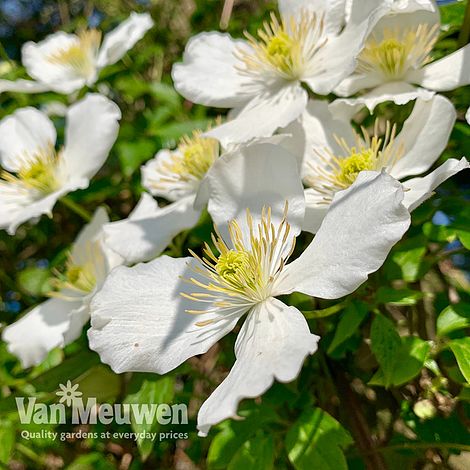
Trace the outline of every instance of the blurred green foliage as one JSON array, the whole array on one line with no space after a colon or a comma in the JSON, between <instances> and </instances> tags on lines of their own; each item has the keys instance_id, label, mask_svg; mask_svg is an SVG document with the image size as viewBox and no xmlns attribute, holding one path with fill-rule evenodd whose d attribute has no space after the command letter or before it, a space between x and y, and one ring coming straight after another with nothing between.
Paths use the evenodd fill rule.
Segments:
<instances>
[{"instance_id":1,"label":"blurred green foliage","mask_svg":"<svg viewBox=\"0 0 470 470\"><path fill-rule=\"evenodd\" d=\"M412 226L404 240L395 247L382 269L357 291L339 304L292 294L290 301L305 311L311 330L322 336L318 353L306 360L299 379L290 384L276 383L261 399L244 401L240 408L240 420L227 421L215 427L207 439L196 437L196 414L201 403L226 374L233 362L234 334L227 337L205 355L191 360L164 377L141 373L114 375L87 346L86 334L62 351L53 351L44 363L25 372L0 343L0 468L8 465L12 468L125 469L129 468L298 469L470 468L469 408L470 394L470 278L470 186L467 172L458 175L438 189L438 194L414 212ZM157 25L121 62L104 70L96 89L108 92L124 113L119 138L107 162L88 189L70 194L70 198L90 211L103 204L114 221L127 216L141 194L139 166L161 148L174 146L182 135L205 126L221 112L188 103L173 90L169 73L173 62L178 61L188 37L200 31L218 29L223 4L220 0L79 1L37 2L37 12L15 26L14 34L4 37L3 52L18 60L19 45L28 39L38 40L57 28L72 31L94 20L106 32L134 11L150 11ZM189 439L165 439L159 442L98 438L55 440L48 438L22 439L21 430L55 429L60 432L142 431L142 425L91 425L20 425L14 396L33 396L45 403L52 403L59 383L78 382L85 395L117 403L187 403L191 417L188 425L171 425L171 431L189 433ZM43 216L36 225L24 224L13 238L0 231L0 324L13 323L26 310L44 300L52 270L63 266L67 249L83 225L80 217L58 202L51 220ZM470 154L470 126L462 119L470 101L470 88L466 87L447 94L456 106L460 116L443 159ZM235 7L227 30L238 37L244 29L255 30L275 2L240 0ZM442 7L444 30L435 55L440 56L456 50L466 2ZM51 101L67 102L66 97L49 94L34 95L0 94L0 118L25 105L42 106ZM210 218L204 216L191 234L181 234L168 250L178 257L190 248L198 250L212 229ZM16 60L2 63L3 78L24 77L24 70ZM63 132L63 118L54 118L56 126ZM409 109L394 109L404 120ZM385 105L379 112L387 116L393 110ZM307 236L300 239L299 246L310 241Z\"/></svg>"}]
</instances>

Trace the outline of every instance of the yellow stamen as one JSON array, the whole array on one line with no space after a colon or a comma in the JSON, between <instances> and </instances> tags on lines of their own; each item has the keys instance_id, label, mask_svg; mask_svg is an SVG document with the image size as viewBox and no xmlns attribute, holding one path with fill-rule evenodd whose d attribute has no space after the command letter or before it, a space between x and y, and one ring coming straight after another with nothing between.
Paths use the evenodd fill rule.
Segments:
<instances>
[{"instance_id":1,"label":"yellow stamen","mask_svg":"<svg viewBox=\"0 0 470 470\"><path fill-rule=\"evenodd\" d=\"M336 141L344 153L338 156L334 154L329 150L325 150L325 153L317 152L318 162L310 162L309 166L312 171L305 179L305 183L323 196L323 203L330 204L336 192L347 188L354 182L361 171L380 171L385 168L390 169L404 154L403 146L395 145L396 126L387 122L384 138L378 138L378 119L374 127L374 134L371 138L363 127L361 136L355 135L355 145L351 146L342 138L335 136Z\"/></svg>"},{"instance_id":2,"label":"yellow stamen","mask_svg":"<svg viewBox=\"0 0 470 470\"><path fill-rule=\"evenodd\" d=\"M198 185L219 155L219 145L217 140L210 138L201 136L201 131L195 131L192 136L184 136L180 141L176 150L172 151L170 159L162 162L158 168L158 178L149 181L149 184L156 189L166 189L170 188L177 189L191 185Z\"/></svg>"},{"instance_id":3,"label":"yellow stamen","mask_svg":"<svg viewBox=\"0 0 470 470\"><path fill-rule=\"evenodd\" d=\"M324 46L327 38L323 38L324 30L324 22L323 18L318 19L317 15L304 10L298 17L290 17L279 22L274 13L271 14L271 22L266 21L257 33L258 39L246 32L245 34L253 50L238 49L236 55L245 65L238 70L246 74L266 74L281 77L288 80L298 80L309 71L312 66L313 58L320 48Z\"/></svg>"},{"instance_id":4,"label":"yellow stamen","mask_svg":"<svg viewBox=\"0 0 470 470\"><path fill-rule=\"evenodd\" d=\"M246 218L249 235L249 239L245 240L239 223L235 220L229 222L230 249L217 231L212 237L212 241L218 254L217 256L206 243L204 250L204 255L200 257L191 251L192 256L200 262L202 266L193 268L199 279L193 277L185 281L206 291L188 294L182 293L184 297L193 301L210 303L212 307L208 310L187 310L187 313L197 314L214 312L224 310L239 311L264 300L270 296L273 286L295 246L295 237L288 246L290 227L287 221L287 211L288 207L286 202L283 218L276 228L272 221L270 208L263 208L260 223L255 227L251 213L247 209ZM200 327L207 322L199 322Z\"/></svg>"},{"instance_id":5,"label":"yellow stamen","mask_svg":"<svg viewBox=\"0 0 470 470\"><path fill-rule=\"evenodd\" d=\"M85 248L86 254L84 259L75 259L70 253L65 267L65 272L55 271L55 279L51 282L54 290L48 294L51 297L60 298L66 300L74 300L78 297L86 296L94 291L98 278L104 277L104 271L105 261L101 247L100 242L97 240L88 242Z\"/></svg>"},{"instance_id":6,"label":"yellow stamen","mask_svg":"<svg viewBox=\"0 0 470 470\"><path fill-rule=\"evenodd\" d=\"M0 172L0 185L2 180L6 182L20 185L31 190L35 190L42 194L48 194L56 190L60 185L58 174L60 163L60 154L57 154L52 144L32 155L25 155L23 159L24 164L15 175L6 171Z\"/></svg>"},{"instance_id":7,"label":"yellow stamen","mask_svg":"<svg viewBox=\"0 0 470 470\"><path fill-rule=\"evenodd\" d=\"M87 78L94 74L95 70L96 60L101 40L101 31L93 30L79 32L77 41L68 47L61 49L48 57L48 61L54 64L63 65L72 68L78 74L86 78Z\"/></svg>"},{"instance_id":8,"label":"yellow stamen","mask_svg":"<svg viewBox=\"0 0 470 470\"><path fill-rule=\"evenodd\" d=\"M415 29L385 29L381 38L373 36L368 40L358 59L357 73L369 73L374 71L380 74L384 78L391 80L403 78L407 72L413 69L419 69L431 60L430 54L437 39L438 33L438 25L431 26L426 24L421 24Z\"/></svg>"}]
</instances>

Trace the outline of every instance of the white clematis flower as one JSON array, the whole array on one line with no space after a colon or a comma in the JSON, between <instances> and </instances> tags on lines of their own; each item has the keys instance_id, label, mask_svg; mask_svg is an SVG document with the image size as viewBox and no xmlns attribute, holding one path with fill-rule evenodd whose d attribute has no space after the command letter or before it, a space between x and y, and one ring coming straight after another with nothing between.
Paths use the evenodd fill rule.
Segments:
<instances>
[{"instance_id":1,"label":"white clematis flower","mask_svg":"<svg viewBox=\"0 0 470 470\"><path fill-rule=\"evenodd\" d=\"M429 101L418 99L401 132L397 134L395 125L387 122L383 137L379 131L379 120L375 124L374 133L371 137L364 128L360 135L354 129L350 121L352 116L362 105L352 107L338 101L331 104L323 103L312 103L300 119L285 129L285 133L292 133L290 145L292 153L302 156L301 168L302 178L305 185L306 213L303 229L315 233L320 226L336 193L350 187L362 171L380 172L385 171L398 180L421 174L429 170L445 149L456 119L456 112L451 102L443 96L436 95ZM450 159L428 176L409 179L403 183L405 190L405 206L411 210L430 197L437 186L456 173L468 167L468 162L464 159L460 160ZM422 180L427 180L426 184L422 185Z\"/></svg>"},{"instance_id":2,"label":"white clematis flower","mask_svg":"<svg viewBox=\"0 0 470 470\"><path fill-rule=\"evenodd\" d=\"M72 191L88 187L89 181L101 167L117 137L121 115L119 108L110 100L98 94L88 94L84 99L71 106L66 113L65 143L62 149L56 150L56 131L52 122L42 111L29 107L20 109L0 121L0 164L3 169L0 174L0 228L7 230L9 234L14 234L18 226L26 221L37 218L43 214L50 214L54 205L59 198Z\"/></svg>"},{"instance_id":3,"label":"white clematis flower","mask_svg":"<svg viewBox=\"0 0 470 470\"><path fill-rule=\"evenodd\" d=\"M219 144L215 139L203 137L198 130L190 137L183 137L175 150L163 149L142 167L142 184L149 193L144 193L136 207L127 219L110 223L103 228L108 245L125 259L128 264L149 260L159 255L179 232L195 226L207 201L202 183L207 172L219 156ZM165 198L172 203L161 208L150 194Z\"/></svg>"},{"instance_id":4,"label":"white clematis flower","mask_svg":"<svg viewBox=\"0 0 470 470\"><path fill-rule=\"evenodd\" d=\"M235 345L236 361L230 373L203 405L198 416L199 435L206 435L212 425L236 415L238 404L244 398L260 396L276 380L286 382L296 379L305 358L316 351L319 337L311 333L304 317L299 310L275 298L296 291L327 299L336 299L352 292L380 267L392 247L409 227L410 215L402 204L403 192L400 184L386 174L363 174L352 187L336 196L322 229L301 256L288 265L304 215L305 206L302 186L294 158L281 147L266 143L259 145L255 154L248 155L236 150L219 158L208 174L209 208L217 227L213 240L216 252L207 245L202 256L175 259L163 256L149 263L114 269L92 303L92 327L89 331L90 346L118 373L133 370L163 374L175 368L188 358L205 352L222 337L230 332L241 318L246 315Z\"/></svg>"},{"instance_id":5,"label":"white clematis flower","mask_svg":"<svg viewBox=\"0 0 470 470\"><path fill-rule=\"evenodd\" d=\"M54 284L56 289L49 294L51 298L33 308L18 321L6 327L2 333L2 338L7 344L8 350L19 358L24 368L39 364L45 359L49 351L57 347L63 347L79 337L83 327L89 319L89 303L94 294L98 291L111 269L121 263L121 259L103 244L102 233L102 225L109 221L105 209L99 208L95 213L91 222L83 228L70 250L65 272L57 275Z\"/></svg>"},{"instance_id":6,"label":"white clematis flower","mask_svg":"<svg viewBox=\"0 0 470 470\"><path fill-rule=\"evenodd\" d=\"M229 35L216 32L202 33L192 38L186 46L182 63L174 65L172 73L175 88L186 98L196 103L223 108L235 108L236 118L211 130L206 134L217 139L225 146L229 143L247 141L252 138L271 136L277 128L285 126L298 117L306 107L308 95L301 85L306 84L315 94L328 95L339 82L351 73L355 66L355 57L362 49L366 35L375 23L380 7L375 0L358 0L353 2L350 21L340 33L337 16L325 13L325 1L301 1L281 0L279 4L281 20L274 13L258 32L257 37L246 34L247 40L235 40Z\"/></svg>"},{"instance_id":7,"label":"white clematis flower","mask_svg":"<svg viewBox=\"0 0 470 470\"><path fill-rule=\"evenodd\" d=\"M378 21L370 34L362 51L358 57L356 70L333 91L340 96L347 97L364 90L370 91L357 99L364 104L372 111L377 104L391 99L398 104L403 104L418 97L428 99L436 92L448 91L470 83L470 44L443 58L432 62L432 50L439 36L440 22L438 7L432 2L424 2L421 9L418 2L410 1L400 7L393 4L390 12Z\"/></svg>"},{"instance_id":8,"label":"white clematis flower","mask_svg":"<svg viewBox=\"0 0 470 470\"><path fill-rule=\"evenodd\" d=\"M29 42L22 47L22 61L28 73L34 80L20 80L14 81L0 80L0 92L9 91L13 92L34 93L49 91L65 94L70 94L84 87L93 85L97 80L101 69L118 61L135 45L154 24L148 13L140 14L132 13L129 18L112 31L106 34L101 43L101 32L96 30L86 30L74 35L60 31L49 36L39 43Z\"/></svg>"}]
</instances>

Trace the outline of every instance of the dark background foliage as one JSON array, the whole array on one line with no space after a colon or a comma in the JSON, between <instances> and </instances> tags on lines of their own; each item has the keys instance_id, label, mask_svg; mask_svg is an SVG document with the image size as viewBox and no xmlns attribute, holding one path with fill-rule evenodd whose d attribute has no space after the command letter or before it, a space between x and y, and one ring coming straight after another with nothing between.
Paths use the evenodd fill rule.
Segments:
<instances>
[{"instance_id":1,"label":"dark background foliage","mask_svg":"<svg viewBox=\"0 0 470 470\"><path fill-rule=\"evenodd\" d=\"M206 440L195 437L195 418L200 405L226 374L234 360L233 347L235 335L228 336L203 356L194 358L163 378L149 374L113 374L87 346L86 334L63 351L54 350L43 364L25 371L0 343L0 466L12 468L126 469L153 468L305 469L470 468L469 408L470 312L470 188L468 172L463 172L441 186L437 195L414 212L411 230L392 252L383 268L355 293L340 302L316 301L294 293L289 300L306 314L312 331L322 336L318 353L307 359L299 379L289 384L275 384L261 399L243 401L239 414L246 419L227 421L214 428ZM109 95L124 111L119 137L106 164L87 189L70 194L71 199L90 212L104 204L114 221L127 216L141 194L139 166L162 147L173 146L182 135L205 125L223 110L208 109L185 101L173 90L169 73L173 62L178 61L187 39L198 31L219 29L224 2L217 0L116 0L58 1L26 0L0 0L0 78L25 77L20 60L20 45L29 40L37 41L59 28L71 32L83 27L97 27L107 32L135 11L149 11L157 24L120 63L103 70L97 89ZM35 428L18 424L14 396L34 396L44 402L53 402L57 386L71 379L86 395L110 402L188 403L191 418L188 426L170 426L160 431L189 432L189 439L165 439L160 442L71 437L63 442L46 438L25 441L20 430ZM0 231L0 325L10 324L26 310L44 300L53 269L63 267L67 249L84 223L80 217L58 202L51 220L43 216L36 225L24 224L13 238ZM442 6L443 29L435 57L450 53L468 41L468 24L463 25L466 1ZM469 86L447 94L460 114L447 149L441 159L470 155L470 128L463 117L470 102ZM235 4L227 30L239 37L245 28L253 32L276 6L274 2L239 0ZM198 250L213 228L207 214L190 233L179 234L167 251L174 256L186 254L188 248ZM50 93L38 95L0 94L0 118L25 105L42 106L52 101L67 103L67 98ZM381 105L377 113L402 123L411 109ZM48 426L61 432L104 431L104 426ZM131 427L112 425L107 429L131 431ZM63 130L63 118L53 118L59 130ZM363 116L366 127L373 118ZM304 236L298 246L309 242Z\"/></svg>"}]
</instances>

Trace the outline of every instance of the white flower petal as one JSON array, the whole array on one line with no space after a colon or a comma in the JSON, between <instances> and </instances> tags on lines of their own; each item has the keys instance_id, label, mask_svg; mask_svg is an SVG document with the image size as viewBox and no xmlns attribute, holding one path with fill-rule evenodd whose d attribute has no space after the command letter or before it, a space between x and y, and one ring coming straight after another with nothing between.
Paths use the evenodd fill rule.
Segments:
<instances>
[{"instance_id":1,"label":"white flower petal","mask_svg":"<svg viewBox=\"0 0 470 470\"><path fill-rule=\"evenodd\" d=\"M236 361L229 374L204 403L201 408L198 415L198 425L199 435L204 436L209 432L210 427L228 418L236 416L237 408L240 401L245 398L254 398L264 393L273 384L274 380L282 382L289 382L295 379L298 375L306 357L316 351L319 337L310 333L308 325L303 315L296 308L287 306L278 300L271 298L253 308L238 335L235 347Z\"/></svg>"},{"instance_id":2,"label":"white flower petal","mask_svg":"<svg viewBox=\"0 0 470 470\"><path fill-rule=\"evenodd\" d=\"M176 156L181 156L177 149L173 150L165 149L158 151L155 157L146 162L141 168L142 182L142 186L150 193L155 196L159 196L171 201L177 201L184 197L194 195L198 189L200 183L196 178L191 181L187 181L183 180L175 182L168 182L168 176L165 172L165 167L172 166L172 159Z\"/></svg>"},{"instance_id":3,"label":"white flower petal","mask_svg":"<svg viewBox=\"0 0 470 470\"><path fill-rule=\"evenodd\" d=\"M324 46L320 49L315 57L315 61L318 61L318 68L312 76L302 78L316 94L327 95L335 89L337 85L354 71L356 64L356 58L362 49L369 33L383 13L385 8L382 4L378 4L377 0L354 0L352 5L351 16L343 31L336 37L330 36Z\"/></svg>"},{"instance_id":4,"label":"white flower petal","mask_svg":"<svg viewBox=\"0 0 470 470\"><path fill-rule=\"evenodd\" d=\"M2 333L2 338L7 344L8 350L20 359L23 367L26 368L40 363L45 359L49 351L56 347L61 347L64 343L63 335L69 329L69 313L81 307L81 302L71 302L59 299L52 298L36 306L19 320L5 328Z\"/></svg>"},{"instance_id":5,"label":"white flower petal","mask_svg":"<svg viewBox=\"0 0 470 470\"><path fill-rule=\"evenodd\" d=\"M470 84L470 43L464 47L445 57L425 66L421 69L413 72L408 75L407 79L424 87L436 91L447 91L456 89L456 88Z\"/></svg>"},{"instance_id":6,"label":"white flower petal","mask_svg":"<svg viewBox=\"0 0 470 470\"><path fill-rule=\"evenodd\" d=\"M377 87L377 86L381 85L381 79L377 76L372 74L366 75L352 74L341 81L337 87L335 87L334 92L337 96L346 97L356 94L357 92Z\"/></svg>"},{"instance_id":7,"label":"white flower petal","mask_svg":"<svg viewBox=\"0 0 470 470\"><path fill-rule=\"evenodd\" d=\"M153 27L154 23L149 13L140 14L133 12L128 18L112 31L105 35L98 56L97 65L101 68L107 65L114 64L124 56L126 52L133 48L136 43L144 36L147 31Z\"/></svg>"},{"instance_id":8,"label":"white flower petal","mask_svg":"<svg viewBox=\"0 0 470 470\"><path fill-rule=\"evenodd\" d=\"M144 193L141 198L133 213L126 219L108 224L104 228L106 245L125 259L126 263L131 264L152 259L162 253L168 246L173 238L182 231L194 227L200 218L201 212L194 209L194 196L189 196L162 208L158 208L158 203L149 195Z\"/></svg>"},{"instance_id":9,"label":"white flower petal","mask_svg":"<svg viewBox=\"0 0 470 470\"><path fill-rule=\"evenodd\" d=\"M301 154L303 163L302 168L302 177L308 175L311 171L309 163L312 161L318 162L318 153L324 154L326 151L330 151L334 154L338 154L341 149L335 137L343 138L352 146L355 142L354 131L348 119L339 119L334 117L330 112L328 103L326 101L310 100L306 110L298 120L291 124L282 131L288 134L292 134L292 140L296 140L297 152Z\"/></svg>"},{"instance_id":10,"label":"white flower petal","mask_svg":"<svg viewBox=\"0 0 470 470\"><path fill-rule=\"evenodd\" d=\"M36 155L41 151L48 150L50 146L54 146L56 141L56 131L51 121L43 112L31 107L26 107L18 110L0 121L0 163L6 170L15 172L19 170L28 159Z\"/></svg>"},{"instance_id":11,"label":"white flower petal","mask_svg":"<svg viewBox=\"0 0 470 470\"><path fill-rule=\"evenodd\" d=\"M99 353L103 362L110 365L115 372L134 371L145 371L163 374L173 369L189 358L205 352L222 337L232 330L242 312L215 317L218 320L205 326L197 326L196 323L214 318L210 313L200 315L186 313L185 309L199 309L210 308L210 304L191 301L181 296L181 292L190 293L197 291L196 287L185 282L181 278L199 277L192 271L198 263L191 258L172 258L163 256L149 263L136 265L132 268L118 267L112 271L100 292L95 295L91 307L91 328L88 333L91 348Z\"/></svg>"},{"instance_id":12,"label":"white flower petal","mask_svg":"<svg viewBox=\"0 0 470 470\"><path fill-rule=\"evenodd\" d=\"M71 251L71 255L75 262L80 265L89 260L89 244L97 241L102 234L103 225L109 222L109 218L106 211L103 207L99 207L94 213L91 221L82 228L74 242Z\"/></svg>"},{"instance_id":13,"label":"white flower petal","mask_svg":"<svg viewBox=\"0 0 470 470\"><path fill-rule=\"evenodd\" d=\"M429 100L434 96L434 92L423 88L419 88L404 82L390 82L384 84L361 96L356 98L336 100L335 103L339 102L353 107L359 104L367 107L371 113L372 113L377 105L387 101L391 101L398 105L403 105L415 99Z\"/></svg>"},{"instance_id":14,"label":"white flower petal","mask_svg":"<svg viewBox=\"0 0 470 470\"><path fill-rule=\"evenodd\" d=\"M390 174L397 179L412 175L420 174L428 170L439 157L446 147L456 119L456 112L452 103L446 98L436 94L431 100L425 101L418 99L409 118L404 122L402 130L395 140L394 148L404 150L404 156L390 168Z\"/></svg>"},{"instance_id":15,"label":"white flower petal","mask_svg":"<svg viewBox=\"0 0 470 470\"><path fill-rule=\"evenodd\" d=\"M75 184L71 185L67 185L52 193L40 199L33 199L30 194L24 191L24 189L15 184L2 184L0 187L0 229L6 229L10 235L14 235L18 226L27 221L31 221L35 223L41 215L46 214L52 217L52 209L58 199L72 190L76 189Z\"/></svg>"},{"instance_id":16,"label":"white flower petal","mask_svg":"<svg viewBox=\"0 0 470 470\"><path fill-rule=\"evenodd\" d=\"M245 142L258 137L270 137L279 127L284 127L299 117L306 107L308 99L307 93L298 83L287 84L278 90L271 90L255 97L237 114L236 118L210 130L204 134L220 141L223 146L226 147L231 144Z\"/></svg>"},{"instance_id":17,"label":"white flower petal","mask_svg":"<svg viewBox=\"0 0 470 470\"><path fill-rule=\"evenodd\" d=\"M303 231L307 231L314 234L319 230L320 226L328 211L329 205L325 204L321 195L312 189L310 188L305 190L305 205L306 203L304 222L303 220L302 229Z\"/></svg>"},{"instance_id":18,"label":"white flower petal","mask_svg":"<svg viewBox=\"0 0 470 470\"><path fill-rule=\"evenodd\" d=\"M410 224L410 214L402 204L403 191L401 184L386 173L368 172L361 172L353 185L349 188L336 194L327 214L315 238L299 258L286 266L279 280L278 294L296 291L320 298L335 299L351 293L365 281L370 273L375 272L383 263L394 244L400 240Z\"/></svg>"},{"instance_id":19,"label":"white flower petal","mask_svg":"<svg viewBox=\"0 0 470 470\"><path fill-rule=\"evenodd\" d=\"M87 94L85 98L71 106L67 112L66 121L65 142L62 155L65 165L67 174L71 177L78 177L84 179L89 179L94 176L104 163L117 137L119 130L119 120L122 114L116 104L107 98L99 94Z\"/></svg>"},{"instance_id":20,"label":"white flower petal","mask_svg":"<svg viewBox=\"0 0 470 470\"><path fill-rule=\"evenodd\" d=\"M346 0L278 0L278 7L282 17L286 20L293 16L301 15L309 11L313 11L318 15L324 15L325 19L325 29L328 34L336 34L341 28L345 19L345 8Z\"/></svg>"},{"instance_id":21,"label":"white flower petal","mask_svg":"<svg viewBox=\"0 0 470 470\"><path fill-rule=\"evenodd\" d=\"M403 183L405 190L404 204L411 212L426 200L430 198L434 193L433 192L439 185L455 174L470 167L469 163L464 157L460 161L456 159L449 159L430 174L424 177L418 177L410 179Z\"/></svg>"},{"instance_id":22,"label":"white flower petal","mask_svg":"<svg viewBox=\"0 0 470 470\"><path fill-rule=\"evenodd\" d=\"M303 189L295 158L291 155L281 146L263 142L249 144L237 147L234 151L222 155L214 164L206 176L209 192L208 210L224 239L229 241L227 224L230 220L237 219L242 230L246 237L249 232L246 221L246 209L250 210L255 227L260 220L263 207L270 207L274 226L282 219L286 201L288 205L288 214L287 219L291 227L291 236L298 234L304 215L305 206Z\"/></svg>"},{"instance_id":23,"label":"white flower petal","mask_svg":"<svg viewBox=\"0 0 470 470\"><path fill-rule=\"evenodd\" d=\"M87 83L87 79L81 75L73 67L66 67L59 63L50 60L50 57L70 47L70 46L79 44L79 40L78 36L60 31L49 36L39 43L29 42L25 43L22 48L22 61L29 75L39 82L49 86L49 89L61 93L69 94L80 89Z\"/></svg>"},{"instance_id":24,"label":"white flower petal","mask_svg":"<svg viewBox=\"0 0 470 470\"><path fill-rule=\"evenodd\" d=\"M68 328L64 331L63 336L63 346L70 344L81 336L83 329L90 317L90 312L88 302L85 301L80 307L68 313Z\"/></svg>"},{"instance_id":25,"label":"white flower petal","mask_svg":"<svg viewBox=\"0 0 470 470\"><path fill-rule=\"evenodd\" d=\"M0 79L0 93L5 92L10 92L33 93L41 93L49 90L51 88L49 86L40 82L29 80L20 79L15 81Z\"/></svg>"},{"instance_id":26,"label":"white flower petal","mask_svg":"<svg viewBox=\"0 0 470 470\"><path fill-rule=\"evenodd\" d=\"M469 107L466 113L465 117L468 124L470 125L470 107Z\"/></svg>"},{"instance_id":27,"label":"white flower petal","mask_svg":"<svg viewBox=\"0 0 470 470\"><path fill-rule=\"evenodd\" d=\"M197 34L189 40L184 51L183 62L173 65L172 76L176 90L190 101L208 106L225 107L229 108L238 106L246 102L253 94L253 90L247 89L249 82L247 78L238 72L237 67L243 63L234 56L238 48L246 49L250 47L245 40L234 40L230 35L216 32Z\"/></svg>"}]
</instances>

